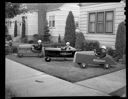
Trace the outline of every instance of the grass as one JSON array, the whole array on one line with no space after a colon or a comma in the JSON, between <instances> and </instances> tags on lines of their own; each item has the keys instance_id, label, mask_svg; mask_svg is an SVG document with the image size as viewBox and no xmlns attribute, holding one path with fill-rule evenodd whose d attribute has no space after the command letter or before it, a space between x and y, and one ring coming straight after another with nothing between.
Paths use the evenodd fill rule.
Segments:
<instances>
[{"instance_id":1,"label":"grass","mask_svg":"<svg viewBox=\"0 0 128 99\"><path fill-rule=\"evenodd\" d=\"M101 67L97 66L90 66L86 69L81 69L80 66L72 62L72 59L65 61L62 60L64 59L56 59L55 61L55 59L50 62L46 62L45 63L44 58L31 57L27 57L19 58L17 56L13 55L7 55L6 57L9 59L13 60L20 63L32 68L33 68L46 73L65 80L71 82L76 82L88 79L94 77L100 76L106 74L116 71L120 70L125 68L125 65L123 65L119 64L114 66L109 69L105 69Z\"/></svg>"}]
</instances>

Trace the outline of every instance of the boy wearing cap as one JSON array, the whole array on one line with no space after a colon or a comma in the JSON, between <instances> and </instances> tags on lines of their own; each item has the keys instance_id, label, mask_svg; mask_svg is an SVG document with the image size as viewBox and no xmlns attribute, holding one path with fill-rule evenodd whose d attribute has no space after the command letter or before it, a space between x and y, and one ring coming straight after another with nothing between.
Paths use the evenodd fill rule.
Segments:
<instances>
[{"instance_id":1,"label":"boy wearing cap","mask_svg":"<svg viewBox=\"0 0 128 99\"><path fill-rule=\"evenodd\" d=\"M75 50L75 47L74 49L71 45L70 47L70 42L67 42L65 48L65 50L69 51L70 50Z\"/></svg>"},{"instance_id":2,"label":"boy wearing cap","mask_svg":"<svg viewBox=\"0 0 128 99\"><path fill-rule=\"evenodd\" d=\"M37 45L33 45L32 47L32 51L38 53L40 53L42 50L42 41L40 40L38 40L38 44Z\"/></svg>"}]
</instances>

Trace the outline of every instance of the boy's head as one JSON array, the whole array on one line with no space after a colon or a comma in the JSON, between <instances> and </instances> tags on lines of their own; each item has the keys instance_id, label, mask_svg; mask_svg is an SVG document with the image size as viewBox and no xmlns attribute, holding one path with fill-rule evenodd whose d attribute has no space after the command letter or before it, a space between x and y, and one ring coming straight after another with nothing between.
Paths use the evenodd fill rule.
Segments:
<instances>
[{"instance_id":1,"label":"boy's head","mask_svg":"<svg viewBox=\"0 0 128 99\"><path fill-rule=\"evenodd\" d=\"M38 44L41 44L43 42L40 40L38 40Z\"/></svg>"},{"instance_id":2,"label":"boy's head","mask_svg":"<svg viewBox=\"0 0 128 99\"><path fill-rule=\"evenodd\" d=\"M70 42L67 42L66 45L69 46L70 46Z\"/></svg>"}]
</instances>

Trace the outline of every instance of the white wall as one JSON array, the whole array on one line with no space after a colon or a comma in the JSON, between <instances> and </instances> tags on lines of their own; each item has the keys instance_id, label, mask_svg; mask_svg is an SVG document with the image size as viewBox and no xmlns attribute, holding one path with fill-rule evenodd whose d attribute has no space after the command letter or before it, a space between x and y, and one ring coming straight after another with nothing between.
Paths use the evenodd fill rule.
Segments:
<instances>
[{"instance_id":1,"label":"white wall","mask_svg":"<svg viewBox=\"0 0 128 99\"><path fill-rule=\"evenodd\" d=\"M118 26L119 23L125 20L124 9L125 5L120 3L101 3L101 4L86 6L81 6L80 9L80 21L79 23L80 29L84 34L86 39L95 40L96 40L100 41L101 45L105 45L110 47L114 47L115 46L115 42L116 34ZM114 33L112 34L87 34L88 32L88 13L91 12L103 11L107 11L108 10L114 10Z\"/></svg>"},{"instance_id":2,"label":"white wall","mask_svg":"<svg viewBox=\"0 0 128 99\"><path fill-rule=\"evenodd\" d=\"M26 16L28 18L24 20L27 20L25 21L26 23L26 35L30 36L31 35L38 33L38 12L33 12L31 13L29 12L24 14L18 15L12 19L9 19L14 23L12 23L10 28L9 26L9 34L13 36L14 36L14 28L15 20L17 20L18 24L17 22L17 26L18 30L17 28L18 34L18 36L21 36L22 32L22 16Z\"/></svg>"}]
</instances>

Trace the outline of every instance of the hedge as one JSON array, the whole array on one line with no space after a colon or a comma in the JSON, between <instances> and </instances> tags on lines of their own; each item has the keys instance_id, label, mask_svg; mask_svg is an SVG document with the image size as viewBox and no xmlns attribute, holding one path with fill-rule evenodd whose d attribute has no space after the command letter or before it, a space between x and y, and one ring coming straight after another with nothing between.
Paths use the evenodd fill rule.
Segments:
<instances>
[{"instance_id":1,"label":"hedge","mask_svg":"<svg viewBox=\"0 0 128 99\"><path fill-rule=\"evenodd\" d=\"M119 57L120 58L124 57L123 56L123 54L127 53L125 52L126 48L126 27L124 22L121 22L118 27L116 38L115 47Z\"/></svg>"}]
</instances>

